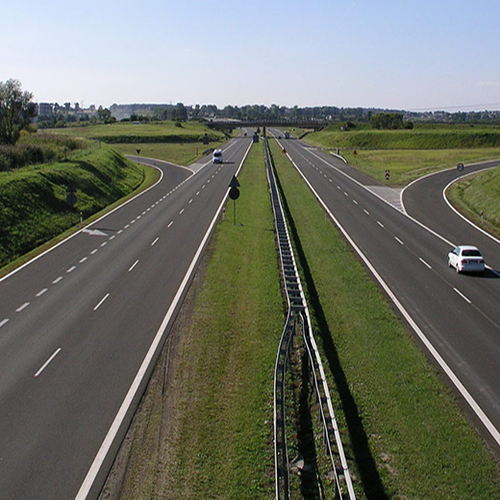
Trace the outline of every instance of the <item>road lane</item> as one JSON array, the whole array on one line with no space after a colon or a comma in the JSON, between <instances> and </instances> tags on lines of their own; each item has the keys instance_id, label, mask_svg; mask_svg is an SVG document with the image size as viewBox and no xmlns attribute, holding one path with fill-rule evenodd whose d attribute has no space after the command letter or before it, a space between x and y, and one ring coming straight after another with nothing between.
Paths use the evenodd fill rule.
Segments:
<instances>
[{"instance_id":1,"label":"road lane","mask_svg":"<svg viewBox=\"0 0 500 500\"><path fill-rule=\"evenodd\" d=\"M447 375L454 379L455 386L463 386L462 397L467 398L469 406L482 418L486 438L499 450L500 440L500 392L496 383L500 375L498 360L500 355L500 312L498 306L500 280L492 273L486 273L484 277L458 275L446 266L446 255L453 243L437 234L438 226L434 233L371 193L372 181L339 161L294 140L283 142L289 155L323 202L325 207L345 231L349 240L367 259L367 264L387 287L386 291L405 311L429 349L435 349L434 362L438 356L450 370Z\"/></svg>"},{"instance_id":2,"label":"road lane","mask_svg":"<svg viewBox=\"0 0 500 500\"><path fill-rule=\"evenodd\" d=\"M227 145L224 165L212 165L210 161L195 173L157 162L164 174L163 180L150 190L68 240L21 270L0 281L0 427L0 496L5 499L75 498L146 356L162 324L166 335L171 323L163 325L166 314L181 297L178 287L188 281L186 276L208 228L227 193L229 184L250 145L250 140L235 139ZM98 494L124 430L120 429L87 488L92 499ZM132 408L124 414L125 428L146 381L142 381L137 392L132 395Z\"/></svg>"},{"instance_id":3,"label":"road lane","mask_svg":"<svg viewBox=\"0 0 500 500\"><path fill-rule=\"evenodd\" d=\"M484 234L462 218L446 203L443 194L445 188L452 182L458 180L466 175L496 167L500 165L500 161L491 161L468 166L460 173L455 169L450 169L427 176L409 185L403 192L403 201L405 209L408 214L428 227L441 234L456 244L472 243L479 247L485 256L487 264L500 271L500 259L499 244L490 237Z\"/></svg>"}]
</instances>

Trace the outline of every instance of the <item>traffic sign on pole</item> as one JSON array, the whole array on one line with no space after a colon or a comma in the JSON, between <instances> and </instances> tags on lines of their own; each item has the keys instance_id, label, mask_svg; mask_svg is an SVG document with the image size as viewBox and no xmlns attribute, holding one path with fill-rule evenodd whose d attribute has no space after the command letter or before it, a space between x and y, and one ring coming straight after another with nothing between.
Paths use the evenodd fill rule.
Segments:
<instances>
[{"instance_id":1,"label":"traffic sign on pole","mask_svg":"<svg viewBox=\"0 0 500 500\"><path fill-rule=\"evenodd\" d=\"M235 175L233 175L233 177L229 185L230 188L236 188L240 187L240 184Z\"/></svg>"}]
</instances>

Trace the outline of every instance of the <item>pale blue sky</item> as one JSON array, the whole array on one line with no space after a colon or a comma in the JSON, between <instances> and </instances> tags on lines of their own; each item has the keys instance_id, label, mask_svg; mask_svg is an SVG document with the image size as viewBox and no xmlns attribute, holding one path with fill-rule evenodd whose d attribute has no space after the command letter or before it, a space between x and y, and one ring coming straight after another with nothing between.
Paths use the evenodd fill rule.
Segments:
<instances>
[{"instance_id":1,"label":"pale blue sky","mask_svg":"<svg viewBox=\"0 0 500 500\"><path fill-rule=\"evenodd\" d=\"M21 2L5 2L0 13L0 82L14 77L41 102L78 102L84 106L134 102L233 105L247 104L392 108L412 110L457 109L500 109L500 0L325 0L257 0L246 2L235 0L71 0L26 0Z\"/></svg>"}]
</instances>

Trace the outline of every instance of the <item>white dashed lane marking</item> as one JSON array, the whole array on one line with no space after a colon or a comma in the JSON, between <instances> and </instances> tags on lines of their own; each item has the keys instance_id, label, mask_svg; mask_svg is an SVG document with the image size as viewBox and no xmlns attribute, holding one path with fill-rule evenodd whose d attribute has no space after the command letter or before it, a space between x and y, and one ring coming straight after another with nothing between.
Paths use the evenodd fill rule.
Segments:
<instances>
[{"instance_id":1,"label":"white dashed lane marking","mask_svg":"<svg viewBox=\"0 0 500 500\"><path fill-rule=\"evenodd\" d=\"M30 302L25 302L24 304L17 309L16 308L16 312L21 312L25 309L30 305Z\"/></svg>"},{"instance_id":2,"label":"white dashed lane marking","mask_svg":"<svg viewBox=\"0 0 500 500\"><path fill-rule=\"evenodd\" d=\"M51 362L59 353L61 350L61 348L58 348L51 356L42 366L35 374L34 377L38 377L46 368Z\"/></svg>"}]
</instances>

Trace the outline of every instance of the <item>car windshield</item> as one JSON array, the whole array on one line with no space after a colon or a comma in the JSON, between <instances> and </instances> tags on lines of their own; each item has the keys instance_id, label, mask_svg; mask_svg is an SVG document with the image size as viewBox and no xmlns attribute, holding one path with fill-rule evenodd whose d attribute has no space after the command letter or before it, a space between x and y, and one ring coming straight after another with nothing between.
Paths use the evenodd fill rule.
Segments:
<instances>
[{"instance_id":1,"label":"car windshield","mask_svg":"<svg viewBox=\"0 0 500 500\"><path fill-rule=\"evenodd\" d=\"M479 250L464 250L462 254L464 256L469 256L480 257L482 256Z\"/></svg>"}]
</instances>

